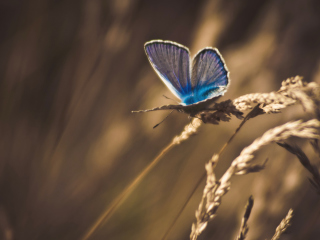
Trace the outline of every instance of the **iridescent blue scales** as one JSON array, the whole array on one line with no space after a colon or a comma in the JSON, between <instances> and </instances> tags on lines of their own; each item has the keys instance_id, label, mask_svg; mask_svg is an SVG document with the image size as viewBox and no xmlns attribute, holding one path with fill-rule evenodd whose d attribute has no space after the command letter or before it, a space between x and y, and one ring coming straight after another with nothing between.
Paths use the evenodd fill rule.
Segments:
<instances>
[{"instance_id":1,"label":"iridescent blue scales","mask_svg":"<svg viewBox=\"0 0 320 240\"><path fill-rule=\"evenodd\" d=\"M192 60L190 58L189 49L186 47L177 43L169 41L153 40L145 44L145 51L152 66L161 79L174 95L182 101L179 105L168 105L144 111L150 111L172 109L185 112L192 115L204 109L215 101L219 97L223 95L226 91L229 83L229 73L222 57L217 49L208 47L199 51Z\"/></svg>"}]
</instances>

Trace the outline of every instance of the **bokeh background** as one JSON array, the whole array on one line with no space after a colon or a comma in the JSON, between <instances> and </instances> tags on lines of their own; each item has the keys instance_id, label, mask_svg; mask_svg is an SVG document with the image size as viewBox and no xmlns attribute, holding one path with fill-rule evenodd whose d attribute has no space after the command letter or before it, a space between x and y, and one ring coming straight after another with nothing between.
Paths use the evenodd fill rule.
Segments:
<instances>
[{"instance_id":1,"label":"bokeh background","mask_svg":"<svg viewBox=\"0 0 320 240\"><path fill-rule=\"evenodd\" d=\"M153 72L142 47L147 40L160 39L175 41L189 47L192 55L205 46L217 47L224 57L230 72L231 84L227 93L221 100L233 99L247 93L277 91L284 79L298 75L304 76L304 80L320 82L320 2L316 0L227 0L174 0L64 0L0 0L0 7L0 134L0 238L7 240L19 239L64 240L80 239L111 202L157 155L190 121L186 114L174 113L156 129L151 128L166 116L167 111L132 115L131 110L144 109L172 103L161 95L173 96ZM258 162L269 159L266 169L262 172L234 178L229 193L224 197L216 217L199 239L235 239L247 199L252 194L256 202L249 223L250 228L248 239L270 239L281 220L291 208L295 209L293 223L289 233L281 239L320 239L319 197L308 182L308 175L294 156L276 145L272 145L263 149L256 157ZM202 126L198 134L170 151L148 175L108 221L97 230L91 239L161 239L203 172L205 162L223 146L241 121L233 118L229 123ZM293 106L278 114L259 116L246 124L222 157L216 171L218 178L243 148L270 128L295 119L309 119L300 106ZM168 239L188 239L196 208L201 198L203 182L170 234ZM309 145L302 141L298 141L315 164L319 162Z\"/></svg>"}]
</instances>

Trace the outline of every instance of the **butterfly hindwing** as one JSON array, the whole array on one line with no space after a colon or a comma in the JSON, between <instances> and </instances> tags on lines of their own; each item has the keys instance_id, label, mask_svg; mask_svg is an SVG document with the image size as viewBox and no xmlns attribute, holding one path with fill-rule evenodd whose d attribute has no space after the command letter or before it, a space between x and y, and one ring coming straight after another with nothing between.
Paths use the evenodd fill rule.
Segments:
<instances>
[{"instance_id":1,"label":"butterfly hindwing","mask_svg":"<svg viewBox=\"0 0 320 240\"><path fill-rule=\"evenodd\" d=\"M192 62L192 66L191 81L193 95L195 101L202 101L223 95L226 90L229 83L228 71L226 66L222 57L217 49L209 48L204 48L195 56Z\"/></svg>"},{"instance_id":2,"label":"butterfly hindwing","mask_svg":"<svg viewBox=\"0 0 320 240\"><path fill-rule=\"evenodd\" d=\"M183 99L185 95L191 92L190 62L189 49L179 44L169 41L155 40L145 43L145 51L150 62L152 66L161 79L175 96L176 96L180 99Z\"/></svg>"}]
</instances>

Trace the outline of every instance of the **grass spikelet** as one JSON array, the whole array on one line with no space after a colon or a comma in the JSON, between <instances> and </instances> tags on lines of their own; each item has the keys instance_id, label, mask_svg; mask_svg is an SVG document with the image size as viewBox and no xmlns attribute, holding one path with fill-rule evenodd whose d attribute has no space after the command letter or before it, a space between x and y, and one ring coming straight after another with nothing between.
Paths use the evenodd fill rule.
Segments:
<instances>
[{"instance_id":1,"label":"grass spikelet","mask_svg":"<svg viewBox=\"0 0 320 240\"><path fill-rule=\"evenodd\" d=\"M197 114L178 136L174 137L170 144L163 149L160 153L125 189L110 205L101 215L91 227L82 239L89 239L92 235L112 214L129 195L134 190L137 185L160 160L170 149L188 139L197 132L202 123L219 124L221 120L226 122L230 120L232 115L243 120L235 132L222 148L218 154L214 154L210 161L205 165L206 172L196 185L188 199L185 203L170 227L162 239L166 238L172 228L193 194L202 181L206 176L206 185L203 191L203 195L197 210L196 211L196 222L192 224L190 239L195 240L205 230L210 219L214 217L221 203L223 196L229 191L231 183L230 180L232 176L248 174L252 172L258 172L264 169L266 161L261 165L251 163L254 157L254 153L264 146L274 142L282 142L292 136L303 138L311 139L311 143L316 152L320 155L320 149L318 145L319 134L318 129L320 126L320 89L318 84L303 82L301 77L297 76L283 81L280 89L276 92L247 94L234 100L228 100L218 103L214 103L214 105ZM283 109L296 103L300 103L305 111L313 113L317 119L310 120L306 122L299 121L289 122L266 132L249 146L243 149L239 156L233 160L230 167L219 180L217 180L214 171L221 154L232 140L244 124L250 119L265 113L278 113ZM316 176L315 170L312 165L301 162L313 175L312 183L318 190L320 187L319 180ZM244 216L238 238L244 240L248 231L247 221L248 215ZM172 109L167 106L163 106L145 111L166 110ZM243 115L243 111L251 110L244 119ZM278 228L277 231L282 233L284 228Z\"/></svg>"},{"instance_id":2,"label":"grass spikelet","mask_svg":"<svg viewBox=\"0 0 320 240\"><path fill-rule=\"evenodd\" d=\"M320 89L319 85L313 82L311 83L302 82L302 77L297 76L295 77L284 80L281 87L277 92L263 93L254 93L241 96L232 101L230 100L214 104L213 106L198 114L197 116L205 123L219 124L220 121L229 121L231 114L242 120L243 111L245 111L253 108L252 104L257 104L262 111L259 115L263 113L279 113L282 109L300 102L306 112L314 112L318 120L320 117Z\"/></svg>"},{"instance_id":3,"label":"grass spikelet","mask_svg":"<svg viewBox=\"0 0 320 240\"><path fill-rule=\"evenodd\" d=\"M186 125L182 133L178 136L174 137L172 144L177 145L186 140L191 136L197 133L198 129L201 125L201 121L199 119L195 118L194 118L191 123Z\"/></svg>"},{"instance_id":4,"label":"grass spikelet","mask_svg":"<svg viewBox=\"0 0 320 240\"><path fill-rule=\"evenodd\" d=\"M253 165L251 164L254 156L254 153L264 146L273 142L283 141L291 137L296 137L312 139L320 138L318 130L320 123L318 120L314 119L303 123L301 120L287 123L269 130L263 134L260 138L256 139L251 145L243 149L239 156L235 159L233 161L228 169L220 179L220 180L214 183L211 179L215 179L213 171L207 171L207 184L204 189L202 199L196 212L196 223L193 224L190 239L195 240L205 229L209 220L213 218L221 203L222 197L229 191L231 183L230 181L232 176L236 174L247 174L251 172ZM208 170L208 164L212 164L212 158L206 166ZM216 156L213 161L216 162L219 156Z\"/></svg>"},{"instance_id":5,"label":"grass spikelet","mask_svg":"<svg viewBox=\"0 0 320 240\"><path fill-rule=\"evenodd\" d=\"M320 194L320 174L317 167L311 163L309 159L305 153L304 153L300 147L288 144L289 143L282 142L278 142L277 144L282 147L284 148L291 153L297 156L297 157L304 168L312 174L312 179L309 178L309 180L312 185L318 194Z\"/></svg>"},{"instance_id":6,"label":"grass spikelet","mask_svg":"<svg viewBox=\"0 0 320 240\"><path fill-rule=\"evenodd\" d=\"M246 237L247 233L249 229L247 222L250 216L254 201L252 196L250 196L248 200L247 204L245 208L246 209L244 215L242 219L241 225L238 236L237 236L236 240L244 240Z\"/></svg>"},{"instance_id":7,"label":"grass spikelet","mask_svg":"<svg viewBox=\"0 0 320 240\"><path fill-rule=\"evenodd\" d=\"M279 225L276 229L275 233L271 240L276 240L280 239L280 237L287 229L291 224L291 220L293 216L293 211L291 208L285 218L281 221Z\"/></svg>"},{"instance_id":8,"label":"grass spikelet","mask_svg":"<svg viewBox=\"0 0 320 240\"><path fill-rule=\"evenodd\" d=\"M247 94L236 99L233 102L238 110L240 111L244 111L252 108L250 104L255 103L261 104L261 108L267 113L275 113L288 106L293 105L296 101L279 93L275 92L270 92L272 93L259 93Z\"/></svg>"}]
</instances>

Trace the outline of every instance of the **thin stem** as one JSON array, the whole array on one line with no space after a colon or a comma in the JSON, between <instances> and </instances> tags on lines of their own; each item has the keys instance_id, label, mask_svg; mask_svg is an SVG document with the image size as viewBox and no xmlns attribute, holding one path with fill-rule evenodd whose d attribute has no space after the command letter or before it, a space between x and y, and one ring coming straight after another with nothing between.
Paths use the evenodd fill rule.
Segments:
<instances>
[{"instance_id":1,"label":"thin stem","mask_svg":"<svg viewBox=\"0 0 320 240\"><path fill-rule=\"evenodd\" d=\"M120 206L129 195L136 187L141 180L149 173L151 169L153 169L163 156L173 147L188 139L191 136L196 133L198 129L201 125L201 121L195 118L190 124L186 125L184 129L180 135L173 138L172 142L168 146L164 148L161 152L142 172L134 179L130 185L126 187L116 199L115 198L106 210L105 210L86 233L82 239L85 240L89 239L92 235L99 227L105 221L112 216L113 212Z\"/></svg>"},{"instance_id":2,"label":"thin stem","mask_svg":"<svg viewBox=\"0 0 320 240\"><path fill-rule=\"evenodd\" d=\"M106 209L91 227L86 233L82 239L82 240L86 240L90 238L92 235L98 228L101 224L109 218L110 218L113 213L129 195L135 188L142 179L147 175L150 170L154 168L157 163L159 162L163 155L165 155L175 144L176 143L172 142L164 149L162 151L141 173L135 178L129 186L127 186L117 198L113 200L109 207Z\"/></svg>"},{"instance_id":3,"label":"thin stem","mask_svg":"<svg viewBox=\"0 0 320 240\"><path fill-rule=\"evenodd\" d=\"M206 173L205 171L191 192L187 198L187 199L180 210L170 226L162 238L162 240L165 240L175 225L178 219L181 215L183 211L189 202L191 198L200 185L202 181L206 178ZM258 104L256 107L252 109L242 121L239 126L235 131L228 141L226 142L219 152L218 155L221 155L228 145L232 141L235 136L246 122L251 118L252 118L253 113L257 111L258 107Z\"/></svg>"}]
</instances>

